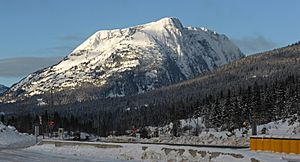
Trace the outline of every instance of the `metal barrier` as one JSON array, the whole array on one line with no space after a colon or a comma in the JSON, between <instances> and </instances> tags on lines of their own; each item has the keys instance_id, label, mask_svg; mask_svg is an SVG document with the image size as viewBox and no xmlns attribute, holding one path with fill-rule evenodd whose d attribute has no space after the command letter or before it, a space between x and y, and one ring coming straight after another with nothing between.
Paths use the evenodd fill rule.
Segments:
<instances>
[{"instance_id":1,"label":"metal barrier","mask_svg":"<svg viewBox=\"0 0 300 162\"><path fill-rule=\"evenodd\" d=\"M253 151L267 151L279 153L287 153L300 154L300 138L284 137L279 138L279 137L258 136L252 136L254 137L250 137L250 149Z\"/></svg>"}]
</instances>

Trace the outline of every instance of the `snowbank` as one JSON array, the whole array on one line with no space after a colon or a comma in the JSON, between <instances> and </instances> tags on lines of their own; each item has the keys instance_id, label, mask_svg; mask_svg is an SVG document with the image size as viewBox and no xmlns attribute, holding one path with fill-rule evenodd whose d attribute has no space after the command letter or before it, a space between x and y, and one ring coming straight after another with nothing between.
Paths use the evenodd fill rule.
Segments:
<instances>
[{"instance_id":1,"label":"snowbank","mask_svg":"<svg viewBox=\"0 0 300 162\"><path fill-rule=\"evenodd\" d=\"M266 128L267 130L266 135L272 136L276 136L293 137L300 138L300 123L299 121L295 121L293 122L292 118L288 118L288 119L276 121L274 122L270 122L270 123L258 126L258 130L263 130L261 129ZM261 132L257 132L260 134L261 134Z\"/></svg>"},{"instance_id":2,"label":"snowbank","mask_svg":"<svg viewBox=\"0 0 300 162\"><path fill-rule=\"evenodd\" d=\"M3 125L0 121L0 149L3 148L18 148L31 146L35 144L36 140L34 136L22 133L20 133L14 128L16 127L8 126Z\"/></svg>"},{"instance_id":3,"label":"snowbank","mask_svg":"<svg viewBox=\"0 0 300 162\"><path fill-rule=\"evenodd\" d=\"M252 133L251 128L247 134L242 135L242 130L238 129L234 130L234 135L228 137L231 133L227 131L222 131L218 132L210 128L208 132L203 131L197 136L186 135L178 137L173 137L162 135L157 138L147 139L142 140L146 142L156 142L169 143L200 144L222 145L241 146L249 146L249 138ZM300 125L299 121L291 122L291 118L285 120L281 120L258 126L257 131L258 129L258 135L265 135L275 137L285 137L300 138ZM262 130L265 128L266 130L265 134L262 134Z\"/></svg>"},{"instance_id":4,"label":"snowbank","mask_svg":"<svg viewBox=\"0 0 300 162\"><path fill-rule=\"evenodd\" d=\"M67 156L74 155L78 157L85 157L91 160L108 159L131 161L155 161L160 162L191 161L202 161L207 162L211 161L216 162L256 162L261 161L284 162L283 158L296 159L300 157L296 155L273 154L271 153L256 152L252 152L248 149L230 149L208 148L203 148L175 146L160 145L138 144L110 144L113 145L119 145L122 147L106 148L102 147L99 148L91 146L56 146L53 144L45 144L43 145L36 145L32 147L27 148L26 150L35 152L43 154L48 154L48 153Z\"/></svg>"},{"instance_id":5,"label":"snowbank","mask_svg":"<svg viewBox=\"0 0 300 162\"><path fill-rule=\"evenodd\" d=\"M242 134L242 129L238 129L234 130L234 135L231 135L231 132L227 131L217 131L214 129L205 129L203 124L201 118L196 119L198 120L191 120L189 119L180 121L183 128L184 127L188 126L192 128L191 130L187 130L179 137L173 137L170 131L172 128L172 123L163 127L158 128L152 127L147 127L152 131L159 130L159 137L156 137L148 139L141 139L133 137L123 136L116 137L112 136L105 138L99 139L103 141L118 142L140 142L163 143L190 144L209 145L244 146L249 146L249 140L252 133L250 128L247 134ZM300 125L299 121L292 122L292 117L285 120L281 120L258 126L257 131L258 131L258 135L262 135L262 130L266 129L265 133L264 135L276 137L276 136L285 137L295 137L300 138ZM197 124L201 131L198 136L193 136L191 132L193 131Z\"/></svg>"}]
</instances>

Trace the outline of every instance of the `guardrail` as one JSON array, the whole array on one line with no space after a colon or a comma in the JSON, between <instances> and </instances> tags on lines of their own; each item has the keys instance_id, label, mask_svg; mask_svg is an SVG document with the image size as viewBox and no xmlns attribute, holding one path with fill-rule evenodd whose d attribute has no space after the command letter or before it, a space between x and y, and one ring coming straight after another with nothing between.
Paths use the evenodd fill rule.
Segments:
<instances>
[{"instance_id":1,"label":"guardrail","mask_svg":"<svg viewBox=\"0 0 300 162\"><path fill-rule=\"evenodd\" d=\"M53 140L42 140L39 144L39 145L48 144L53 144L57 147L66 146L76 146L80 145L87 146L93 146L99 148L119 148L123 147L121 145L113 144L96 143L94 142L86 142L70 141Z\"/></svg>"},{"instance_id":2,"label":"guardrail","mask_svg":"<svg viewBox=\"0 0 300 162\"><path fill-rule=\"evenodd\" d=\"M245 149L250 147L248 146L239 146L221 145L211 145L193 144L185 144L167 143L161 143L143 142L125 142L117 141L119 142L114 141L110 141L92 142L72 141L54 140L50 140L44 139L39 143L40 145L45 144L55 144L56 147L70 145L72 146L77 145L87 145L91 146L107 148L108 147L121 147L123 146L117 144L135 144L154 145L160 145L177 146L181 146L200 147L222 148L235 149Z\"/></svg>"},{"instance_id":3,"label":"guardrail","mask_svg":"<svg viewBox=\"0 0 300 162\"><path fill-rule=\"evenodd\" d=\"M239 146L223 145L210 145L206 144L208 145L202 144L185 144L181 143L183 144L175 143L168 143L152 142L143 142L133 141L129 142L123 141L101 141L104 143L118 143L123 144L121 143L128 144L126 143L131 144L140 144L157 145L161 145L178 146L184 146L197 147L201 148L199 147L203 147L220 148L237 149L245 149L250 147L248 146Z\"/></svg>"},{"instance_id":4,"label":"guardrail","mask_svg":"<svg viewBox=\"0 0 300 162\"><path fill-rule=\"evenodd\" d=\"M252 136L254 137L250 137L250 149L253 151L266 151L278 153L287 153L300 154L300 138L286 137L280 137L262 136Z\"/></svg>"}]
</instances>

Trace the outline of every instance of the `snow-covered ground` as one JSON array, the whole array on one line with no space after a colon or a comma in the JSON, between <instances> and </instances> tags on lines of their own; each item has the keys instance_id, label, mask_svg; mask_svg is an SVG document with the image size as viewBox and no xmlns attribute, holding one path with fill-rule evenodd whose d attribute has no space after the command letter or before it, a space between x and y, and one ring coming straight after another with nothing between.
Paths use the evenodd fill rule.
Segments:
<instances>
[{"instance_id":1,"label":"snow-covered ground","mask_svg":"<svg viewBox=\"0 0 300 162\"><path fill-rule=\"evenodd\" d=\"M95 142L91 144L82 142L75 142L70 141L65 144L53 144L45 142L44 144L27 147L35 143L35 139L32 135L22 134L18 132L14 127L7 127L1 124L0 125L0 162L5 161L5 162L26 161L38 161L51 162L55 161L59 162L70 161L88 161L111 161L115 162L122 161L143 161L174 162L180 161L193 162L195 161L212 162L282 162L300 160L300 155L285 154L262 152L254 152L247 149L234 149L214 148L202 147L180 146L145 144L115 143L107 143ZM199 136L195 137L185 135L177 138L164 136L165 140L164 142L162 136L154 139L155 140L163 140L159 142L194 143L199 144L199 139L213 135L216 141L210 139L212 144L215 143L221 144L223 140L226 144L226 132L202 132ZM291 124L289 119L284 121L279 121L259 126L259 130L265 127L268 129L268 134L275 135L288 136L286 135L294 136L299 133L299 123L297 122ZM241 136L236 129L236 136L227 137L234 141L234 137ZM126 137L118 137L119 139L128 140L138 140ZM248 137L239 137L241 138L248 139ZM148 142L150 140L143 139ZM26 147L28 148L19 148L21 147Z\"/></svg>"},{"instance_id":2,"label":"snow-covered ground","mask_svg":"<svg viewBox=\"0 0 300 162\"><path fill-rule=\"evenodd\" d=\"M36 140L34 136L22 133L20 133L14 128L16 127L8 126L3 125L0 121L0 149L7 148L19 148L31 146L35 144L36 142Z\"/></svg>"},{"instance_id":3,"label":"snow-covered ground","mask_svg":"<svg viewBox=\"0 0 300 162\"><path fill-rule=\"evenodd\" d=\"M180 137L176 137L172 136L170 131L172 128L172 123L163 127L157 128L153 127L148 127L153 131L158 128L159 132L159 137L152 138L148 139L142 139L133 137L123 136L119 137L115 137L111 136L106 138L101 138L102 141L128 142L134 141L139 142L165 143L190 144L218 145L243 146L249 146L249 140L252 133L250 128L247 134L242 134L242 129L238 129L234 130L234 135L227 131L217 131L214 129L205 129L201 118L198 118L198 122L194 119L181 120L180 122L182 126L181 127L191 126L193 128L190 130L186 130ZM258 126L257 130L259 135L261 135L263 128L266 128L266 136L270 136L277 137L277 136L284 137L300 137L300 125L299 121L291 122L292 117L285 120L281 120ZM200 129L201 127L201 133L197 136L193 136L192 133L197 124L197 122Z\"/></svg>"},{"instance_id":4,"label":"snow-covered ground","mask_svg":"<svg viewBox=\"0 0 300 162\"><path fill-rule=\"evenodd\" d=\"M187 161L196 162L200 161L207 162L274 162L286 162L285 158L286 159L300 159L300 156L296 155L277 154L271 153L257 152L253 152L248 149L230 149L208 148L201 148L182 146L155 145L143 144L111 144L114 145L119 145L122 147L114 148L102 148L90 146L56 146L53 144L46 144L42 145L38 145L31 147L25 149L26 152L32 152L37 153L40 155L52 155L68 157L76 157L85 158L91 161L95 161L103 159L110 159L109 161L121 160L128 161L159 161L163 162L168 161L168 162Z\"/></svg>"},{"instance_id":5,"label":"snow-covered ground","mask_svg":"<svg viewBox=\"0 0 300 162\"><path fill-rule=\"evenodd\" d=\"M300 122L298 121L292 122L292 118L289 118L285 120L281 120L258 126L258 131L260 131L264 128L268 129L267 130L266 135L271 136L277 137L275 136L293 137L300 138ZM257 132L260 134L261 136L261 132Z\"/></svg>"}]
</instances>

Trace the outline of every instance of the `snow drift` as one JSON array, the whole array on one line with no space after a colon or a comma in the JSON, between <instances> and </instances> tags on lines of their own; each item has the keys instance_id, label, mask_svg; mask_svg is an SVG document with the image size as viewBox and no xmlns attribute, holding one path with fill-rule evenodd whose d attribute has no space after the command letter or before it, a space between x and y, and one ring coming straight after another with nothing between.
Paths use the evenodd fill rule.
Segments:
<instances>
[{"instance_id":1,"label":"snow drift","mask_svg":"<svg viewBox=\"0 0 300 162\"><path fill-rule=\"evenodd\" d=\"M0 149L3 148L19 148L28 147L34 145L36 141L35 137L31 135L25 134L27 133L19 133L14 126L7 126L3 125L0 121Z\"/></svg>"}]
</instances>

